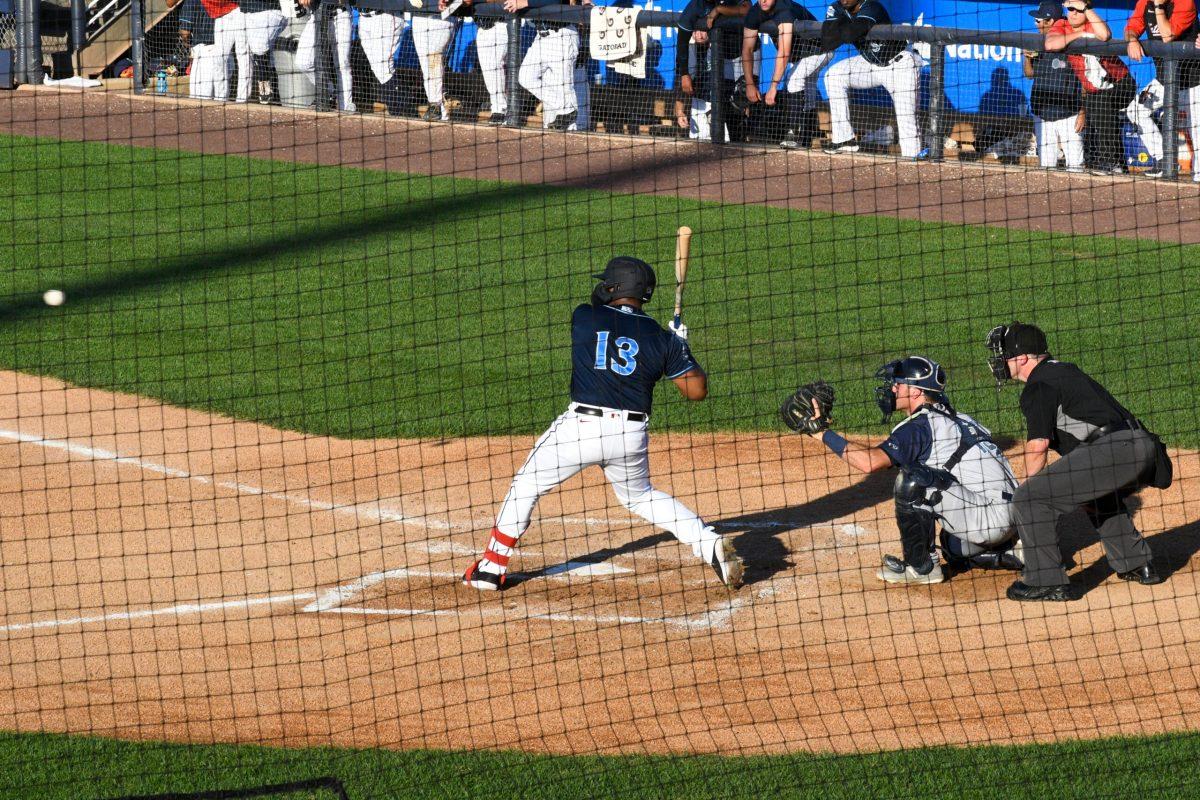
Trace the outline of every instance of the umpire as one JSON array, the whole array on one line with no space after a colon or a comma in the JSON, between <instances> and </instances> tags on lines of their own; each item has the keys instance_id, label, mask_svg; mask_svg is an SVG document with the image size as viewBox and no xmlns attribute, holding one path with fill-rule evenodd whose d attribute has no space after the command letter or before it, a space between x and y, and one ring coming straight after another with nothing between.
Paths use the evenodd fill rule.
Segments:
<instances>
[{"instance_id":1,"label":"umpire","mask_svg":"<svg viewBox=\"0 0 1200 800\"><path fill-rule=\"evenodd\" d=\"M1015 492L1012 505L1026 564L1021 578L1006 590L1010 600L1071 600L1071 587L1063 565L1056 527L1059 518L1082 505L1098 532L1109 562L1120 578L1146 585L1157 584L1163 580L1154 567L1149 547L1135 527L1124 500L1145 484L1163 488L1170 484L1171 465L1159 440L1099 384L1074 365L1052 359L1044 332L1035 326L1018 322L993 328L986 343L993 354L988 363L998 383L1011 378L1026 384L1019 403L1027 423L1028 437L1025 454L1026 480ZM1052 448L1062 457L1047 467L1047 451Z\"/></svg>"}]
</instances>

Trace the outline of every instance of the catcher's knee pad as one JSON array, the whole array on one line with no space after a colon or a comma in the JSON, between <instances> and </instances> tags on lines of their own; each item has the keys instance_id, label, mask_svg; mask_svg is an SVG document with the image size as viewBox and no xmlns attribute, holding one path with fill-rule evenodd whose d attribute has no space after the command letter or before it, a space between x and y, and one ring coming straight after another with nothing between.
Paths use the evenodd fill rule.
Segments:
<instances>
[{"instance_id":1,"label":"catcher's knee pad","mask_svg":"<svg viewBox=\"0 0 1200 800\"><path fill-rule=\"evenodd\" d=\"M917 565L926 563L935 538L937 517L929 505L927 487L902 470L896 479L893 489L896 517L905 561L910 564Z\"/></svg>"}]
</instances>

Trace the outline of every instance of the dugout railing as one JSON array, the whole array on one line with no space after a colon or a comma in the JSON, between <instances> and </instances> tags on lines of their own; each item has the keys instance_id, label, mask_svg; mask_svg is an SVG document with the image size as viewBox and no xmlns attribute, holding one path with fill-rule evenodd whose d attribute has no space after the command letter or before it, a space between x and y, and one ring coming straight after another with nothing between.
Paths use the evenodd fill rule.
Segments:
<instances>
[{"instance_id":1,"label":"dugout railing","mask_svg":"<svg viewBox=\"0 0 1200 800\"><path fill-rule=\"evenodd\" d=\"M944 144L948 130L948 115L944 103L946 83L946 48L955 44L1008 47L1044 52L1044 39L1037 33L906 25L873 27L868 38L883 40L896 39L929 45L929 106L924 118L924 133L928 136L931 161L944 160ZM1179 177L1178 137L1178 98L1180 61L1200 58L1200 51L1193 42L1141 41L1146 57L1162 59L1164 66L1157 78L1165 88L1162 120L1163 154L1161 165L1165 180ZM473 16L505 20L509 39L507 72L508 116L505 124L515 128L523 124L516 98L520 92L518 77L521 54L521 24L523 20L547 20L586 24L591 13L587 7L565 5L526 10L516 15L505 12L499 3L478 3L473 8ZM727 91L720 55L722 36L740 36L740 21L721 17L711 34L710 57L712 104L711 130L714 144L723 144ZM42 63L36 33L39 29L36 0L17 0L17 82L35 82L39 76L28 66ZM147 84L144 53L146 32L143 0L132 0L130 18L134 92L143 93ZM1115 38L1107 42L1077 40L1067 47L1066 53L1125 57L1126 43ZM431 15L428 5L415 6L408 0L351 0L350 7L396 12ZM677 12L644 10L638 15L638 27L674 28L680 16ZM818 36L821 22L804 22L796 25L799 35ZM322 41L323 26L317 26L317 42L323 64L329 44ZM772 33L770 22L760 32Z\"/></svg>"}]
</instances>

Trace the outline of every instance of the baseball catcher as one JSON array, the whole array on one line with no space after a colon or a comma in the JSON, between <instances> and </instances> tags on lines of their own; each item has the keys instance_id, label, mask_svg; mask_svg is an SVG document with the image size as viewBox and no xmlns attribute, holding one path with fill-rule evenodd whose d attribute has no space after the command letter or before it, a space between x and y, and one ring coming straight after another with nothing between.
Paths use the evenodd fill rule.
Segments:
<instances>
[{"instance_id":1,"label":"baseball catcher","mask_svg":"<svg viewBox=\"0 0 1200 800\"><path fill-rule=\"evenodd\" d=\"M925 357L915 355L887 363L877 371L876 399L886 422L897 409L909 415L875 448L851 443L829 427L835 396L833 387L823 381L802 386L786 400L780 411L784 422L792 430L811 435L821 434L824 445L860 472L870 473L896 466L899 470L893 489L903 557L886 555L876 577L888 583L928 584L941 582L946 577L933 547L940 522L940 548L948 566L956 571L977 568L1021 570L1023 563L1011 519L1010 505L1017 483L1008 461L981 424L954 409L945 393L946 375L942 367Z\"/></svg>"}]
</instances>

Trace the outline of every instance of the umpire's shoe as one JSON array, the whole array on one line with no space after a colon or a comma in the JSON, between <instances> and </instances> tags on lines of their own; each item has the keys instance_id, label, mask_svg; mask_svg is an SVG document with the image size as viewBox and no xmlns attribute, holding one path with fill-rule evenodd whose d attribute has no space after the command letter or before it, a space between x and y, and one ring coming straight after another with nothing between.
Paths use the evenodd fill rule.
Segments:
<instances>
[{"instance_id":1,"label":"umpire's shoe","mask_svg":"<svg viewBox=\"0 0 1200 800\"><path fill-rule=\"evenodd\" d=\"M744 574L744 564L742 560L736 553L730 540L724 537L715 543L711 565L723 584L730 590L735 590L741 586Z\"/></svg>"},{"instance_id":2,"label":"umpire's shoe","mask_svg":"<svg viewBox=\"0 0 1200 800\"><path fill-rule=\"evenodd\" d=\"M489 591L496 591L505 587L506 575L484 571L480 569L481 560L474 562L464 574L463 581L464 585L480 590Z\"/></svg>"},{"instance_id":3,"label":"umpire's shoe","mask_svg":"<svg viewBox=\"0 0 1200 800\"><path fill-rule=\"evenodd\" d=\"M1019 580L1008 587L1006 594L1008 598L1015 601L1068 601L1072 599L1070 584L1046 586L1031 586Z\"/></svg>"},{"instance_id":4,"label":"umpire's shoe","mask_svg":"<svg viewBox=\"0 0 1200 800\"><path fill-rule=\"evenodd\" d=\"M1123 580L1135 582L1144 585L1153 585L1161 583L1166 579L1156 570L1152 562L1147 564L1137 569L1117 574Z\"/></svg>"},{"instance_id":5,"label":"umpire's shoe","mask_svg":"<svg viewBox=\"0 0 1200 800\"><path fill-rule=\"evenodd\" d=\"M881 567L876 574L879 579L889 583L908 584L933 584L943 582L945 578L944 572L937 560L931 557L928 568L922 572L894 555L885 555Z\"/></svg>"}]
</instances>

